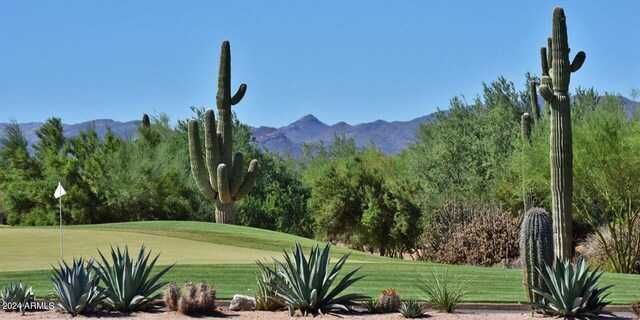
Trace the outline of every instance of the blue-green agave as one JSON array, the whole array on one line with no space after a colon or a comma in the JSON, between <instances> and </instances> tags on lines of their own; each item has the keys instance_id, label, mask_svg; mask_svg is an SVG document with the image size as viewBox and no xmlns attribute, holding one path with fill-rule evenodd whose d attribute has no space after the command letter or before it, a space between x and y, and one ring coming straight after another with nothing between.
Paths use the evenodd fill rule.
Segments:
<instances>
[{"instance_id":1,"label":"blue-green agave","mask_svg":"<svg viewBox=\"0 0 640 320\"><path fill-rule=\"evenodd\" d=\"M294 314L295 310L299 310L305 315L309 314L322 313L329 311L348 311L347 305L352 304L354 300L368 298L365 295L354 293L337 296L354 283L364 277L353 277L360 267L348 273L331 289L332 285L350 254L345 255L330 269L330 246L329 242L322 250L318 246L312 247L308 261L305 256L300 245L296 242L295 249L291 251L291 255L284 250L285 264L275 259L277 270L264 266L266 271L274 277L275 281L265 284L271 286L279 297L285 301L290 315Z\"/></svg>"},{"instance_id":2,"label":"blue-green agave","mask_svg":"<svg viewBox=\"0 0 640 320\"><path fill-rule=\"evenodd\" d=\"M149 264L149 259L151 252L145 255L145 246L141 247L136 261L131 260L129 253L127 246L122 252L119 247L111 248L112 266L100 251L98 251L102 259L102 263L99 263L95 268L100 278L105 286L105 300L106 306L113 310L120 311L138 311L154 309L162 306L153 301L160 297L161 293L155 294L159 289L165 286L168 282L160 282L160 280L170 269L173 265L168 266L156 274L151 277L151 272L159 256L159 253Z\"/></svg>"},{"instance_id":3,"label":"blue-green agave","mask_svg":"<svg viewBox=\"0 0 640 320\"><path fill-rule=\"evenodd\" d=\"M548 265L538 271L545 283L547 288L530 287L533 292L540 294L543 298L541 303L533 303L534 306L545 312L567 318L585 318L612 314L602 309L609 303L604 301L608 294L604 294L606 290L613 286L607 286L602 288L598 288L598 281L603 273L597 268L590 272L586 266L583 258L579 259L574 270L570 260L561 260L556 257L555 267Z\"/></svg>"},{"instance_id":4,"label":"blue-green agave","mask_svg":"<svg viewBox=\"0 0 640 320\"><path fill-rule=\"evenodd\" d=\"M94 311L104 297L104 289L98 288L99 277L92 272L94 261L93 259L85 263L85 259L81 258L77 260L74 259L71 267L65 262L59 263L59 269L54 268L51 279L58 302L57 306L62 312L69 313L73 315L88 313Z\"/></svg>"}]
</instances>

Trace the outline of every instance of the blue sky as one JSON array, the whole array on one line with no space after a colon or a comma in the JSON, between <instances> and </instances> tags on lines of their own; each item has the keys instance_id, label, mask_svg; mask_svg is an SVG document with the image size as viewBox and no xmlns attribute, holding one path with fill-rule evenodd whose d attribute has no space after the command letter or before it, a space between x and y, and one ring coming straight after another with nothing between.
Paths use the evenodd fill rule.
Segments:
<instances>
[{"instance_id":1,"label":"blue sky","mask_svg":"<svg viewBox=\"0 0 640 320\"><path fill-rule=\"evenodd\" d=\"M328 125L342 120L352 124L378 120L409 120L448 106L450 97L464 94L470 102L481 90L481 84L503 75L523 89L525 72L539 73L539 49L551 31L551 15L554 5L563 5L568 19L569 41L573 54L581 50L587 52L587 60L580 71L572 75L572 86L594 86L597 90L628 94L629 90L640 85L640 28L638 24L639 2L571 1L295 1L0 1L0 123L13 119L19 122L43 121L52 116L59 116L67 124L102 118L124 121L139 119L143 113L169 115L173 121L192 117L189 106L214 107L220 42L225 39L231 40L233 89L243 82L249 86L244 100L234 107L242 122L255 126L283 126L311 112Z\"/></svg>"}]
</instances>

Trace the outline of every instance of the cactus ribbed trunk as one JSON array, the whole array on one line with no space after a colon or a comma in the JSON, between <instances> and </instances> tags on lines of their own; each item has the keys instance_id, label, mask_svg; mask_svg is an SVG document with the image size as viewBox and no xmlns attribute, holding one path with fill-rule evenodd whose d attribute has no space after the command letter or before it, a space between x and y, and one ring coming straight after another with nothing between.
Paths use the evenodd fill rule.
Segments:
<instances>
[{"instance_id":1,"label":"cactus ribbed trunk","mask_svg":"<svg viewBox=\"0 0 640 320\"><path fill-rule=\"evenodd\" d=\"M539 123L541 115L540 110L536 88L536 84L537 85L535 81L531 80L529 84L530 97L532 112L533 120L533 124L536 125Z\"/></svg>"},{"instance_id":2,"label":"cactus ribbed trunk","mask_svg":"<svg viewBox=\"0 0 640 320\"><path fill-rule=\"evenodd\" d=\"M573 188L572 155L572 142L571 119L569 96L558 96L551 105L550 124L551 122L550 143L551 184L553 229L554 239L554 249L555 255L561 259L570 259L572 255L572 194Z\"/></svg>"},{"instance_id":3,"label":"cactus ribbed trunk","mask_svg":"<svg viewBox=\"0 0 640 320\"><path fill-rule=\"evenodd\" d=\"M552 222L550 216L542 208L532 208L526 212L522 222L520 233L520 249L523 268L523 281L525 292L530 303L542 303L542 296L532 291L529 287L536 287L542 289L546 288L545 283L540 274L536 269L543 270L545 265L549 265L553 262L552 237Z\"/></svg>"},{"instance_id":4,"label":"cactus ribbed trunk","mask_svg":"<svg viewBox=\"0 0 640 320\"><path fill-rule=\"evenodd\" d=\"M552 23L552 37L548 39L548 48L546 58L542 49L541 54L543 74L548 73L541 78L540 94L550 109L550 161L553 231L554 239L554 255L562 260L571 259L572 255L572 194L573 188L572 159L573 155L572 146L571 116L569 92L570 75L581 67L586 57L585 53L580 51L571 63L569 59L569 50L567 35L566 18L562 7L556 7L553 12Z\"/></svg>"},{"instance_id":5,"label":"cactus ribbed trunk","mask_svg":"<svg viewBox=\"0 0 640 320\"><path fill-rule=\"evenodd\" d=\"M215 204L216 209L215 210L215 219L216 223L231 224L235 224L236 221L235 202L227 203L229 204L224 204L220 201L216 201Z\"/></svg>"}]
</instances>

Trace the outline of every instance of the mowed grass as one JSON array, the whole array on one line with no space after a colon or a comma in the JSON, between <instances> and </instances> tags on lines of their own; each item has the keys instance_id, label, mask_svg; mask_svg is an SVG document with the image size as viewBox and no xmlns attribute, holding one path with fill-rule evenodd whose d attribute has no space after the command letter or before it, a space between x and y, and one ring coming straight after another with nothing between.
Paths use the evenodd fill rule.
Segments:
<instances>
[{"instance_id":1,"label":"mowed grass","mask_svg":"<svg viewBox=\"0 0 640 320\"><path fill-rule=\"evenodd\" d=\"M254 261L258 259L270 260L274 257L282 260L281 247L290 248L297 241L307 249L318 242L307 239L270 231L244 227L195 222L135 222L99 225L73 226L65 228L65 248L69 248L69 257L65 252L65 259L71 258L74 245L78 253L88 256L97 256L96 246L105 254L111 244L127 245L136 252L142 243L155 252L161 252L159 264L164 265L178 262L167 275L165 279L179 283L205 280L217 287L219 298L229 299L236 293L249 293L255 282L254 274L257 270ZM445 265L385 258L343 248L333 247L332 256L336 258L343 254L352 252L344 271L362 266L359 274L367 276L347 292L361 292L375 298L383 288L396 288L405 299L421 299L423 294L416 287L418 280L431 281L430 271L442 274L448 269L448 279L453 282L469 279L468 293L463 300L470 302L522 302L525 298L523 291L521 270ZM8 228L0 229L0 271L0 286L18 280L32 284L38 296L47 296L53 293L48 277L51 273L50 264L59 258L58 232L56 228L42 228ZM640 299L640 275L604 274L601 285L616 284L608 298L615 304L629 304ZM46 235L47 244L33 241L39 234ZM7 266L22 264L22 271L8 271ZM39 246L49 246L36 254L32 254ZM30 259L23 259L20 255L28 255ZM22 262L10 262L17 259Z\"/></svg>"}]
</instances>

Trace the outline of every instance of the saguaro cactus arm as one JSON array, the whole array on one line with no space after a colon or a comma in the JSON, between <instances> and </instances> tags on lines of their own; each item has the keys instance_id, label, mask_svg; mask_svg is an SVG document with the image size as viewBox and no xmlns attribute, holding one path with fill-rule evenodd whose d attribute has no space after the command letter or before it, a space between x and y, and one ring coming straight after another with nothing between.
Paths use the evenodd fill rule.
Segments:
<instances>
[{"instance_id":1,"label":"saguaro cactus arm","mask_svg":"<svg viewBox=\"0 0 640 320\"><path fill-rule=\"evenodd\" d=\"M248 171L244 180L237 193L234 197L235 200L238 201L245 197L252 189L254 187L256 180L259 168L258 161L254 159L250 163Z\"/></svg>"},{"instance_id":2,"label":"saguaro cactus arm","mask_svg":"<svg viewBox=\"0 0 640 320\"><path fill-rule=\"evenodd\" d=\"M217 171L217 167L220 161L220 149L216 129L215 117L213 110L207 109L204 116L205 124L205 140L206 158L207 168L209 173L210 185L215 192L218 192Z\"/></svg>"},{"instance_id":3,"label":"saguaro cactus arm","mask_svg":"<svg viewBox=\"0 0 640 320\"><path fill-rule=\"evenodd\" d=\"M189 141L189 147L191 166L192 172L199 190L208 200L213 201L216 197L216 193L213 189L207 176L201 148L201 142L199 134L198 122L194 119L189 121L188 129Z\"/></svg>"},{"instance_id":4,"label":"saguaro cactus arm","mask_svg":"<svg viewBox=\"0 0 640 320\"><path fill-rule=\"evenodd\" d=\"M239 103L242 99L244 96L246 92L247 86L246 84L242 83L239 88L237 92L231 99L231 105L235 105Z\"/></svg>"},{"instance_id":5,"label":"saguaro cactus arm","mask_svg":"<svg viewBox=\"0 0 640 320\"><path fill-rule=\"evenodd\" d=\"M539 107L537 94L536 87L536 83L533 79L529 83L529 91L532 110L533 120L534 125L537 125L539 121L540 115L540 107Z\"/></svg>"}]
</instances>

